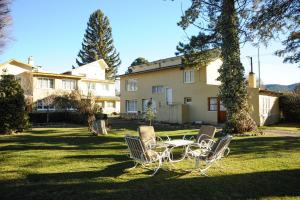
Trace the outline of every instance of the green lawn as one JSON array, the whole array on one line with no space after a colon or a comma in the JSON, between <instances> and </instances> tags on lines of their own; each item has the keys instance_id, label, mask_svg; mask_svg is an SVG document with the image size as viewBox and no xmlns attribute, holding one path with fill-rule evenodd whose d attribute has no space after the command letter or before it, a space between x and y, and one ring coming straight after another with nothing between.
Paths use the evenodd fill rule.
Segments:
<instances>
[{"instance_id":1,"label":"green lawn","mask_svg":"<svg viewBox=\"0 0 300 200\"><path fill-rule=\"evenodd\" d=\"M300 198L300 138L284 137L247 137L235 138L231 144L231 155L220 162L222 168L214 166L208 171L209 177L204 177L197 173L188 173L181 170L190 168L193 163L185 161L176 165L177 169L169 170L173 166L166 165L166 171L161 170L153 177L148 176L151 172L140 167L128 172L126 169L134 165L126 155L126 147L124 143L124 134L135 133L135 128L115 131L107 136L95 137L90 135L86 128L39 128L25 134L12 136L0 136L0 191L1 199L9 199L13 200L22 199L53 199L57 200L80 199L153 199L263 199ZM178 137L188 133L193 134L197 131L183 130L177 131L162 131L157 133L161 136L166 135Z\"/></svg>"},{"instance_id":2,"label":"green lawn","mask_svg":"<svg viewBox=\"0 0 300 200\"><path fill-rule=\"evenodd\" d=\"M300 124L298 123L280 123L278 124L271 125L267 126L264 126L260 127L260 129L265 130L265 129L272 130L278 130L289 131L293 132L300 133Z\"/></svg>"}]
</instances>

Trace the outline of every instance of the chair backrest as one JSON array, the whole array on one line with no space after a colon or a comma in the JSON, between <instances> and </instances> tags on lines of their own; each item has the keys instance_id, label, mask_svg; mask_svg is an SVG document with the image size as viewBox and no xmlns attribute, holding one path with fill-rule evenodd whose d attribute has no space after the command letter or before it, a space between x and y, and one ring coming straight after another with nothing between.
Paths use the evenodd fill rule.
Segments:
<instances>
[{"instance_id":1,"label":"chair backrest","mask_svg":"<svg viewBox=\"0 0 300 200\"><path fill-rule=\"evenodd\" d=\"M154 138L156 138L155 131L153 126L147 126L143 125L145 126L139 126L138 131L140 137L142 142L143 142L144 147L147 147L151 145L156 143L156 139Z\"/></svg>"},{"instance_id":2,"label":"chair backrest","mask_svg":"<svg viewBox=\"0 0 300 200\"><path fill-rule=\"evenodd\" d=\"M128 146L128 149L130 154L130 158L131 158L138 162L147 162L148 160L146 152L139 137L129 136L125 136L125 140Z\"/></svg>"},{"instance_id":3,"label":"chair backrest","mask_svg":"<svg viewBox=\"0 0 300 200\"><path fill-rule=\"evenodd\" d=\"M223 157L224 156L224 152L227 150L230 143L233 137L230 135L226 135L226 136L219 140L219 141L215 146L213 149L213 154L210 155L208 159L219 159Z\"/></svg>"},{"instance_id":4,"label":"chair backrest","mask_svg":"<svg viewBox=\"0 0 300 200\"><path fill-rule=\"evenodd\" d=\"M196 140L199 144L200 140L213 139L216 131L216 128L214 126L206 125L202 125L196 138Z\"/></svg>"}]
</instances>

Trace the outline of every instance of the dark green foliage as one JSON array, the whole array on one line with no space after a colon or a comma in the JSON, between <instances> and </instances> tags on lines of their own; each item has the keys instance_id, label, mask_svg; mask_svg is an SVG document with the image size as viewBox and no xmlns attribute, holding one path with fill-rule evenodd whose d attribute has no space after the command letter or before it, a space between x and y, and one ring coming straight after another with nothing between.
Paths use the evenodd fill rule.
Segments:
<instances>
[{"instance_id":1,"label":"dark green foliage","mask_svg":"<svg viewBox=\"0 0 300 200\"><path fill-rule=\"evenodd\" d=\"M114 79L117 72L117 68L121 63L119 56L113 44L112 31L108 18L103 14L101 10L97 10L93 13L92 13L87 24L87 28L84 37L82 45L82 49L79 51L78 58L76 61L79 66L93 62L100 59L104 59L107 64L109 68L106 71L106 79Z\"/></svg>"},{"instance_id":2,"label":"dark green foliage","mask_svg":"<svg viewBox=\"0 0 300 200\"><path fill-rule=\"evenodd\" d=\"M146 59L142 57L138 57L140 58L137 58L132 62L130 66L134 66L144 64L146 64L150 62Z\"/></svg>"},{"instance_id":3,"label":"dark green foliage","mask_svg":"<svg viewBox=\"0 0 300 200\"><path fill-rule=\"evenodd\" d=\"M229 134L238 133L246 131L250 131L256 129L256 124L249 114L247 91L247 85L244 76L244 68L241 63L240 58L240 49L239 45L242 35L244 40L246 37L245 33L242 31L241 20L247 18L247 13L244 12L246 8L245 1L221 0L191 0L192 4L189 9L186 10L178 25L185 29L190 25L194 25L199 28L200 31L198 35L190 38L190 42L187 44L179 43L177 49L179 53L184 55L185 59L190 65L198 67L204 66L216 56L211 55L213 51L204 51L214 48L220 48L223 61L221 68L219 69L220 75L218 79L221 83L219 95L227 110L227 121L225 125L224 131ZM202 54L206 53L208 58L203 60ZM216 49L214 54L217 55Z\"/></svg>"},{"instance_id":4,"label":"dark green foliage","mask_svg":"<svg viewBox=\"0 0 300 200\"><path fill-rule=\"evenodd\" d=\"M29 119L31 123L67 123L78 124L82 124L87 125L87 120L88 116L85 114L84 114L77 112L50 112L48 115L48 122L47 121L47 113L42 113L36 112L34 113L29 113Z\"/></svg>"},{"instance_id":5,"label":"dark green foliage","mask_svg":"<svg viewBox=\"0 0 300 200\"><path fill-rule=\"evenodd\" d=\"M65 95L55 96L54 101L55 102L53 102L56 108L61 109L66 111L68 109L73 107L74 109L74 103L71 98L69 94L63 94Z\"/></svg>"},{"instance_id":6,"label":"dark green foliage","mask_svg":"<svg viewBox=\"0 0 300 200\"><path fill-rule=\"evenodd\" d=\"M25 99L24 95L23 90L20 85L13 75L2 75L0 81L0 111L1 115L0 120L0 133L6 133L4 134L15 132L21 132L29 126L27 113L25 111Z\"/></svg>"},{"instance_id":7,"label":"dark green foliage","mask_svg":"<svg viewBox=\"0 0 300 200\"><path fill-rule=\"evenodd\" d=\"M284 49L276 51L276 55L284 57L284 62L296 63L300 62L300 25L300 0L256 0L253 6L253 10L258 11L253 13L252 21L248 25L253 31L253 35L258 36L258 42L264 42L266 45L269 40L273 39L284 38L282 43L285 47Z\"/></svg>"},{"instance_id":8,"label":"dark green foliage","mask_svg":"<svg viewBox=\"0 0 300 200\"><path fill-rule=\"evenodd\" d=\"M283 114L284 120L288 122L299 122L300 124L300 95L294 94L288 94L280 96L279 101L279 105L281 110Z\"/></svg>"}]
</instances>

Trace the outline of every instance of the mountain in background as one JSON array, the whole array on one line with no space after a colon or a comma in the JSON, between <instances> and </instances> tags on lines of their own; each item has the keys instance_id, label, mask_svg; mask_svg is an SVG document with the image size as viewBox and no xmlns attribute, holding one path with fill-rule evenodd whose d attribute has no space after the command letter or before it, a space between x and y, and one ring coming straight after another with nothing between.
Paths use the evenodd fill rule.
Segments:
<instances>
[{"instance_id":1,"label":"mountain in background","mask_svg":"<svg viewBox=\"0 0 300 200\"><path fill-rule=\"evenodd\" d=\"M288 85L272 84L267 84L263 86L265 86L267 90L278 92L289 92L294 91L295 86L300 83L296 83L294 84Z\"/></svg>"}]
</instances>

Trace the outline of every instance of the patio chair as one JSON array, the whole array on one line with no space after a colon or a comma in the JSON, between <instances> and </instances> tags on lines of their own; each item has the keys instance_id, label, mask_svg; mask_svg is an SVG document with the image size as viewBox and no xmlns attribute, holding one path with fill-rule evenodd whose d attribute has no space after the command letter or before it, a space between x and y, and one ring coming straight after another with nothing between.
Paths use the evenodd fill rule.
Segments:
<instances>
[{"instance_id":1,"label":"patio chair","mask_svg":"<svg viewBox=\"0 0 300 200\"><path fill-rule=\"evenodd\" d=\"M160 152L155 151L151 149L146 149L141 140L139 137L129 136L125 136L125 141L128 146L129 156L131 158L132 158L136 165L128 170L133 169L139 164L140 164L144 167L147 165L154 163L157 163L157 167L155 168L153 173L149 176L151 176L155 175L157 171L161 168L163 160L163 159L168 158L168 152L166 147L164 151Z\"/></svg>"},{"instance_id":2,"label":"patio chair","mask_svg":"<svg viewBox=\"0 0 300 200\"><path fill-rule=\"evenodd\" d=\"M202 125L200 129L199 130L198 134L196 136L192 136L189 138L186 136L183 137L183 139L195 140L195 144L196 143L200 144L201 147L209 150L211 149L214 143L214 140L213 140L216 130L217 129L213 126L206 125Z\"/></svg>"},{"instance_id":3,"label":"patio chair","mask_svg":"<svg viewBox=\"0 0 300 200\"><path fill-rule=\"evenodd\" d=\"M144 126L139 126L138 131L140 137L142 142L146 149L156 149L154 148L164 146L163 143L163 139L158 136L156 136L155 131L153 126L148 126L142 125ZM170 140L170 139L167 135L168 140Z\"/></svg>"},{"instance_id":4,"label":"patio chair","mask_svg":"<svg viewBox=\"0 0 300 200\"><path fill-rule=\"evenodd\" d=\"M214 144L212 150L210 150L204 149L200 147L197 149L193 149L191 148L194 144L189 147L190 148L188 152L188 153L190 157L194 157L196 161L195 167L200 170L201 174L206 175L206 170L207 170L215 163L224 157L228 155L230 151L229 147L228 147L232 139L232 135L227 135ZM201 165L200 161L204 161L204 167L201 167Z\"/></svg>"}]
</instances>

